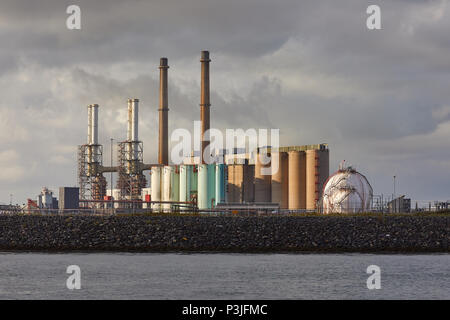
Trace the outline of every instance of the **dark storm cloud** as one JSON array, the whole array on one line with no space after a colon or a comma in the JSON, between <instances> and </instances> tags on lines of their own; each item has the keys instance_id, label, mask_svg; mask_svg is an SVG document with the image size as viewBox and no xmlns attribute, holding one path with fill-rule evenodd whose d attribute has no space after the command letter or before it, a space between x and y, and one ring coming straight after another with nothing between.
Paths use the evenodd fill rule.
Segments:
<instances>
[{"instance_id":1,"label":"dark storm cloud","mask_svg":"<svg viewBox=\"0 0 450 320\"><path fill-rule=\"evenodd\" d=\"M0 5L0 83L4 93L0 102L0 142L4 160L1 164L12 169L0 175L0 201L7 201L10 191L24 198L38 192L42 184L71 185L76 183L76 145L85 142L86 104L100 103L100 136L105 146L105 154L109 154L109 137L123 140L125 133L124 113L127 97L141 98L141 134L145 144L146 161L155 161L156 154L158 89L158 61L161 56L169 57L170 96L170 130L180 127L192 129L192 121L199 119L199 50L211 50L212 126L220 128L280 127L283 145L328 142L332 151L332 169L343 159L347 159L367 174L378 193L390 191L392 172L396 173L413 197L449 197L450 181L449 141L450 121L450 60L448 54L450 47L450 10L448 1L378 1L382 11L382 30L370 31L365 27L366 9L372 1L219 0L157 1L59 1L53 0L25 1L3 0ZM81 5L82 31L66 30L66 7L71 4Z\"/></svg>"}]
</instances>

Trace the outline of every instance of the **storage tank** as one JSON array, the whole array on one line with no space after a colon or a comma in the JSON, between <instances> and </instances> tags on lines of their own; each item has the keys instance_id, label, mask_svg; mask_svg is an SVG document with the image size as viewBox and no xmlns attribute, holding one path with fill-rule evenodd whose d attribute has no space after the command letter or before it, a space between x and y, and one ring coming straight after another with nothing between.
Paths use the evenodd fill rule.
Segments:
<instances>
[{"instance_id":1,"label":"storage tank","mask_svg":"<svg viewBox=\"0 0 450 320\"><path fill-rule=\"evenodd\" d=\"M271 202L271 175L263 175L261 169L266 168L270 170L270 166L271 166L270 162L267 164L262 164L260 160L260 154L256 154L255 173L255 202ZM266 155L270 158L270 153Z\"/></svg>"},{"instance_id":2,"label":"storage tank","mask_svg":"<svg viewBox=\"0 0 450 320\"><path fill-rule=\"evenodd\" d=\"M179 174L177 166L164 166L163 181L163 190L162 201L179 201ZM163 212L172 212L172 204L168 203L163 205Z\"/></svg>"},{"instance_id":3,"label":"storage tank","mask_svg":"<svg viewBox=\"0 0 450 320\"><path fill-rule=\"evenodd\" d=\"M278 157L278 170L272 174L271 189L272 203L280 203L280 208L284 209L288 209L288 196L289 192L288 187L288 154L285 152L279 152L275 153L272 153L272 158Z\"/></svg>"},{"instance_id":4,"label":"storage tank","mask_svg":"<svg viewBox=\"0 0 450 320\"><path fill-rule=\"evenodd\" d=\"M187 202L189 198L190 192L190 183L189 166L185 165L180 165L180 174L179 195L179 201L183 202Z\"/></svg>"},{"instance_id":5,"label":"storage tank","mask_svg":"<svg viewBox=\"0 0 450 320\"><path fill-rule=\"evenodd\" d=\"M243 165L231 164L227 166L228 175L227 196L227 201L231 203L237 203L241 201L241 192L243 177Z\"/></svg>"},{"instance_id":6,"label":"storage tank","mask_svg":"<svg viewBox=\"0 0 450 320\"><path fill-rule=\"evenodd\" d=\"M332 213L359 213L369 211L371 208L373 193L372 187L365 176L350 167L345 168L341 165L340 169L328 178L323 191L323 197L322 201L323 209L323 213L327 214Z\"/></svg>"},{"instance_id":7,"label":"storage tank","mask_svg":"<svg viewBox=\"0 0 450 320\"><path fill-rule=\"evenodd\" d=\"M208 208L213 208L216 204L215 200L216 196L215 188L216 186L216 164L208 164Z\"/></svg>"},{"instance_id":8,"label":"storage tank","mask_svg":"<svg viewBox=\"0 0 450 320\"><path fill-rule=\"evenodd\" d=\"M317 207L322 196L322 191L325 183L329 175L329 150L324 148L325 149L314 149L306 151L306 209L311 210L315 210Z\"/></svg>"},{"instance_id":9,"label":"storage tank","mask_svg":"<svg viewBox=\"0 0 450 320\"><path fill-rule=\"evenodd\" d=\"M155 166L151 168L151 197L152 201L161 201L161 189L162 185L161 184L162 180L161 178L163 169L160 167ZM151 207L153 211L160 212L161 210L161 204L157 203L153 203Z\"/></svg>"},{"instance_id":10,"label":"storage tank","mask_svg":"<svg viewBox=\"0 0 450 320\"><path fill-rule=\"evenodd\" d=\"M180 177L180 170L179 166L174 166L174 169L172 183L173 185L171 197L172 201L179 201L179 195Z\"/></svg>"},{"instance_id":11,"label":"storage tank","mask_svg":"<svg viewBox=\"0 0 450 320\"><path fill-rule=\"evenodd\" d=\"M208 209L208 165L204 164L200 164L202 165L198 165L198 183L197 200L197 204L199 209Z\"/></svg>"},{"instance_id":12,"label":"storage tank","mask_svg":"<svg viewBox=\"0 0 450 320\"><path fill-rule=\"evenodd\" d=\"M225 176L226 176L225 172L226 166L223 164L218 164L216 165L215 174L216 174L215 181L216 185L215 186L215 202L216 206L218 203L225 202L225 193L226 183Z\"/></svg>"},{"instance_id":13,"label":"storage tank","mask_svg":"<svg viewBox=\"0 0 450 320\"><path fill-rule=\"evenodd\" d=\"M289 192L288 197L288 208L291 210L295 210L306 209L306 153L303 151L290 151L288 154L288 171L289 175L288 182L288 188Z\"/></svg>"}]
</instances>

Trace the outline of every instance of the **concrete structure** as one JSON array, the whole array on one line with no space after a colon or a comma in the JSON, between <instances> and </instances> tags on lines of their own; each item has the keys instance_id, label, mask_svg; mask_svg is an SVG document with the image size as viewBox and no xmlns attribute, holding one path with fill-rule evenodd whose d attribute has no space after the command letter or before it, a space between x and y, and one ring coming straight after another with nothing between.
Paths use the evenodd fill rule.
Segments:
<instances>
[{"instance_id":1,"label":"concrete structure","mask_svg":"<svg viewBox=\"0 0 450 320\"><path fill-rule=\"evenodd\" d=\"M79 188L77 187L60 187L59 190L59 208L60 210L73 209L79 209Z\"/></svg>"},{"instance_id":2,"label":"concrete structure","mask_svg":"<svg viewBox=\"0 0 450 320\"><path fill-rule=\"evenodd\" d=\"M390 213L410 213L411 211L411 199L407 198L405 198L405 195L399 196L401 197L396 198L388 203L389 214Z\"/></svg>"},{"instance_id":3,"label":"concrete structure","mask_svg":"<svg viewBox=\"0 0 450 320\"><path fill-rule=\"evenodd\" d=\"M160 79L159 102L159 140L158 163L164 165L169 165L168 138L168 78L168 62L167 58L161 58L159 67L160 71Z\"/></svg>"},{"instance_id":4,"label":"concrete structure","mask_svg":"<svg viewBox=\"0 0 450 320\"><path fill-rule=\"evenodd\" d=\"M254 201L257 202L266 203L271 202L271 174L263 174L263 169L270 170L271 163L263 164L261 158L262 154L258 154L256 157L255 172L255 197ZM270 158L270 153L266 155Z\"/></svg>"},{"instance_id":5,"label":"concrete structure","mask_svg":"<svg viewBox=\"0 0 450 320\"><path fill-rule=\"evenodd\" d=\"M329 150L326 148L319 149L314 149L306 150L306 210L316 210L320 202L322 195L322 191L325 183L329 175Z\"/></svg>"},{"instance_id":6,"label":"concrete structure","mask_svg":"<svg viewBox=\"0 0 450 320\"><path fill-rule=\"evenodd\" d=\"M247 164L231 164L227 166L227 176L226 197L226 201L231 203L254 202L254 184L255 166Z\"/></svg>"},{"instance_id":7,"label":"concrete structure","mask_svg":"<svg viewBox=\"0 0 450 320\"><path fill-rule=\"evenodd\" d=\"M290 151L288 154L288 173L289 171L288 186L289 191L288 200L288 209L293 210L302 210L306 209L306 153L303 151Z\"/></svg>"},{"instance_id":8,"label":"concrete structure","mask_svg":"<svg viewBox=\"0 0 450 320\"><path fill-rule=\"evenodd\" d=\"M201 112L200 110L201 118L201 156L200 154L201 163L204 164L205 162L203 158L205 149L209 144L209 137L205 136L205 132L210 129L210 88L209 65L210 61L209 55L209 51L202 51L200 60L201 64L201 100L200 104Z\"/></svg>"},{"instance_id":9,"label":"concrete structure","mask_svg":"<svg viewBox=\"0 0 450 320\"><path fill-rule=\"evenodd\" d=\"M272 203L278 203L281 209L288 209L288 197L289 193L288 184L288 180L289 176L288 172L288 154L285 152L277 152L272 154L272 158L278 157L278 170L272 174L271 179L271 191Z\"/></svg>"}]
</instances>

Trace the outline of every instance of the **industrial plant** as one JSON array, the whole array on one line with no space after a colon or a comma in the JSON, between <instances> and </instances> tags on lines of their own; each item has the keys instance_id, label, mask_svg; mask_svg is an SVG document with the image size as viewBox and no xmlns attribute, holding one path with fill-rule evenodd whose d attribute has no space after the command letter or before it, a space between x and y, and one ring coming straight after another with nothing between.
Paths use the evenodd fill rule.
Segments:
<instances>
[{"instance_id":1,"label":"industrial plant","mask_svg":"<svg viewBox=\"0 0 450 320\"><path fill-rule=\"evenodd\" d=\"M210 150L210 58L209 51L202 51L200 59L201 68L200 103L200 133L197 140L200 150L193 151L179 164L169 163L169 143L168 58L161 58L159 66L159 104L157 110L159 114L158 163L145 163L143 155L145 145L139 136L139 98L127 99L127 128L126 139L113 145L111 140L111 159L109 167L104 162L103 146L99 138L99 119L102 110L99 104L87 105L87 143L78 146L78 187L59 187L59 200L49 188L44 187L36 198L28 200L23 209L16 205L1 205L0 212L44 212L73 213L77 212L120 213L138 212L147 213L284 213L317 213L410 212L447 210L450 206L449 202L427 203L428 209L419 208L418 203L412 208L411 200L402 195L395 195L395 175L393 196L386 198L374 194L368 179L353 167L341 163L338 170L330 175L330 151L327 143L291 146L260 146L253 150L241 148ZM211 153L212 163L203 158L206 150ZM113 167L113 155L117 164ZM270 161L260 161L265 158Z\"/></svg>"},{"instance_id":2,"label":"industrial plant","mask_svg":"<svg viewBox=\"0 0 450 320\"><path fill-rule=\"evenodd\" d=\"M307 145L273 147L269 145L261 146L252 151L245 148L235 148L231 150L210 150L210 65L211 59L208 51L202 51L200 59L201 69L200 104L200 137L196 141L201 148L197 153L191 151L190 156L185 156L180 164L169 163L169 143L168 58L161 58L159 68L159 104L157 110L159 114L158 163L145 163L143 155L145 145L139 136L139 98L127 99L127 127L126 140L120 141L113 147L111 138L111 159L109 167L104 162L103 146L99 139L99 119L102 110L99 104L87 105L87 143L78 146L78 187L59 187L59 201L52 191L44 187L36 199L29 199L25 209L29 211L56 210L63 212L77 211L113 213L141 212L164 213L184 212L217 213L261 212L272 213L355 213L372 211L411 212L411 200L401 196L397 198L384 199L374 195L368 179L351 166L345 166L345 160L336 172L330 175L330 151L326 143ZM204 161L205 150L210 151L214 162ZM275 162L277 168L267 175L267 169L272 169ZM438 204L435 208L446 208L448 204ZM113 166L113 150L117 165ZM271 161L261 161L263 155ZM429 203L430 212L433 206Z\"/></svg>"},{"instance_id":3,"label":"industrial plant","mask_svg":"<svg viewBox=\"0 0 450 320\"><path fill-rule=\"evenodd\" d=\"M273 151L268 145L266 151L272 158L277 157L279 168L271 175L263 174L262 169L270 167L272 163L264 164L259 160L259 153L254 157L245 150L237 151L233 154L222 153L222 161L208 165L202 157L185 159L184 164L178 165L169 165L168 134L169 109L168 104L168 58L161 58L159 67L160 75L159 100L159 130L158 163L144 163L143 158L144 144L139 137L139 99L134 98L128 99L127 140L117 143L117 166L105 166L103 160L103 147L99 140L99 104L92 104L87 107L88 117L87 143L79 146L78 157L79 208L145 209L154 212L171 212L175 211L261 209L301 211L316 211L319 207L324 185L329 175L329 150L327 144L280 147ZM209 144L209 140L206 135L210 127L210 57L208 51L201 51L201 85L200 108L201 132L201 156ZM115 189L108 185L105 173L115 173L117 177ZM63 206L62 209L71 209Z\"/></svg>"}]
</instances>

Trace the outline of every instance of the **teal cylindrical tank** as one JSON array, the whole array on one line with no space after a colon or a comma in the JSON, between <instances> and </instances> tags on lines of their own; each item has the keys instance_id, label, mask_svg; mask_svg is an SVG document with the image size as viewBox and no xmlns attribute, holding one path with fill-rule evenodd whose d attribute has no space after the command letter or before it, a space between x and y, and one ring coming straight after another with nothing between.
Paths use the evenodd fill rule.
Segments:
<instances>
[{"instance_id":1,"label":"teal cylindrical tank","mask_svg":"<svg viewBox=\"0 0 450 320\"><path fill-rule=\"evenodd\" d=\"M217 164L215 170L216 168L215 187L215 205L219 204L217 203L225 202L225 190L226 186L225 175L225 168L226 170L225 164Z\"/></svg>"},{"instance_id":2,"label":"teal cylindrical tank","mask_svg":"<svg viewBox=\"0 0 450 320\"><path fill-rule=\"evenodd\" d=\"M215 190L216 184L215 180L216 176L216 165L214 164L209 164L208 167L208 182L207 186L208 190L208 208L213 208L216 204L215 202L216 194Z\"/></svg>"},{"instance_id":3,"label":"teal cylindrical tank","mask_svg":"<svg viewBox=\"0 0 450 320\"><path fill-rule=\"evenodd\" d=\"M197 193L198 189L198 166L196 165L189 165L190 169L190 177L191 193Z\"/></svg>"},{"instance_id":4,"label":"teal cylindrical tank","mask_svg":"<svg viewBox=\"0 0 450 320\"><path fill-rule=\"evenodd\" d=\"M200 164L202 165L198 165L198 181L197 200L197 204L199 209L208 209L208 165Z\"/></svg>"},{"instance_id":5,"label":"teal cylindrical tank","mask_svg":"<svg viewBox=\"0 0 450 320\"><path fill-rule=\"evenodd\" d=\"M184 165L180 165L180 174L179 193L179 201L181 202L185 202L189 201L188 198L188 181L189 173L188 174L189 169L188 166ZM189 182L189 190L190 188L190 180Z\"/></svg>"}]
</instances>

